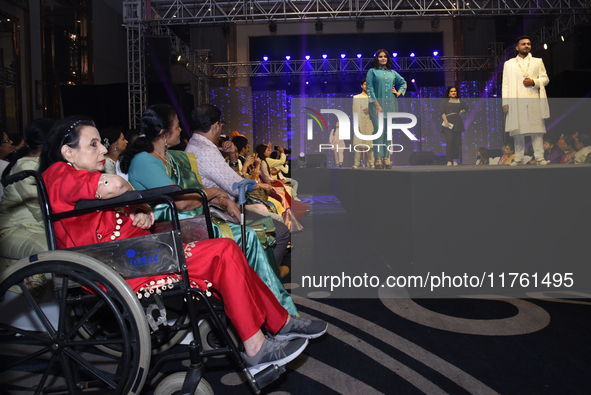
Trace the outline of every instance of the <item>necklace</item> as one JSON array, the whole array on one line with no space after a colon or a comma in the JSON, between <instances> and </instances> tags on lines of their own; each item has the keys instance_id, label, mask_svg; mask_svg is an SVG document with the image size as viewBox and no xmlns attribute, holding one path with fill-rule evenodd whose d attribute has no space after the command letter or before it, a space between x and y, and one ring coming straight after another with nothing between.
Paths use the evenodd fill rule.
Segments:
<instances>
[{"instance_id":1,"label":"necklace","mask_svg":"<svg viewBox=\"0 0 591 395\"><path fill-rule=\"evenodd\" d=\"M176 169L170 162L170 157L167 151L166 153L165 151L166 157L162 156L158 152L154 150L153 152L160 160L164 162L167 172L168 174L169 172L169 168L172 169L172 170L175 175L175 177L179 177Z\"/></svg>"},{"instance_id":2,"label":"necklace","mask_svg":"<svg viewBox=\"0 0 591 395\"><path fill-rule=\"evenodd\" d=\"M519 60L517 60L517 64L519 68L523 74L523 77L527 78L529 77L529 73L530 63L531 59L530 56L526 56L527 60L527 69L524 71ZM525 62L525 59L522 61Z\"/></svg>"}]
</instances>

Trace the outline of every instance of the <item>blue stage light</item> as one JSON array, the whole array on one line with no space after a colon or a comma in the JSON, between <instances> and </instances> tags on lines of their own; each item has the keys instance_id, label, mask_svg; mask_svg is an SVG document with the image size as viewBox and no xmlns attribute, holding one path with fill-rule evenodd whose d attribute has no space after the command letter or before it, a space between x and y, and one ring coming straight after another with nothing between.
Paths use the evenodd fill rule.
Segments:
<instances>
[{"instance_id":1,"label":"blue stage light","mask_svg":"<svg viewBox=\"0 0 591 395\"><path fill-rule=\"evenodd\" d=\"M263 59L264 61L268 61L268 56L264 56Z\"/></svg>"},{"instance_id":2,"label":"blue stage light","mask_svg":"<svg viewBox=\"0 0 591 395\"><path fill-rule=\"evenodd\" d=\"M305 58L307 60L311 59L310 58L310 55L306 55Z\"/></svg>"},{"instance_id":3,"label":"blue stage light","mask_svg":"<svg viewBox=\"0 0 591 395\"><path fill-rule=\"evenodd\" d=\"M398 54L395 52L393 54L392 52L392 57L395 58L396 58Z\"/></svg>"},{"instance_id":4,"label":"blue stage light","mask_svg":"<svg viewBox=\"0 0 591 395\"><path fill-rule=\"evenodd\" d=\"M433 54L434 57L437 57L438 55L438 51L434 51Z\"/></svg>"},{"instance_id":5,"label":"blue stage light","mask_svg":"<svg viewBox=\"0 0 591 395\"><path fill-rule=\"evenodd\" d=\"M344 59L346 55L344 54L342 54L340 55L342 59Z\"/></svg>"},{"instance_id":6,"label":"blue stage light","mask_svg":"<svg viewBox=\"0 0 591 395\"><path fill-rule=\"evenodd\" d=\"M359 60L362 56L362 54L357 54L357 58L359 58Z\"/></svg>"},{"instance_id":7,"label":"blue stage light","mask_svg":"<svg viewBox=\"0 0 591 395\"><path fill-rule=\"evenodd\" d=\"M413 51L410 55L410 57L415 57L415 53Z\"/></svg>"},{"instance_id":8,"label":"blue stage light","mask_svg":"<svg viewBox=\"0 0 591 395\"><path fill-rule=\"evenodd\" d=\"M287 58L285 59L289 61L291 57L289 56L291 55L288 55L284 58Z\"/></svg>"}]
</instances>

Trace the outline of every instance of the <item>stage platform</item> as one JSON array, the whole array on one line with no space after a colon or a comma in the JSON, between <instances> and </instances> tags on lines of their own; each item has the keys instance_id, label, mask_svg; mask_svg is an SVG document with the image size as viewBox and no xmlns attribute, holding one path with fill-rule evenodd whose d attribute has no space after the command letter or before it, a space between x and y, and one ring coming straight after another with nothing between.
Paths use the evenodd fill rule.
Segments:
<instances>
[{"instance_id":1,"label":"stage platform","mask_svg":"<svg viewBox=\"0 0 591 395\"><path fill-rule=\"evenodd\" d=\"M591 165L507 166L476 166L465 165L456 167L438 166L407 166L384 170L337 168L294 169L293 176L299 183L299 195L304 196L336 196L361 234L365 235L380 255L389 259L396 272L408 275L421 275L443 272L453 274L471 273L494 280L493 287L481 286L483 292L498 292L502 273L526 273L529 280L540 282L545 274L574 272L575 289L591 291L590 271L586 268L589 258L591 207L588 200L591 195ZM414 296L429 295L425 290L414 289ZM553 283L547 290L554 291Z\"/></svg>"}]
</instances>

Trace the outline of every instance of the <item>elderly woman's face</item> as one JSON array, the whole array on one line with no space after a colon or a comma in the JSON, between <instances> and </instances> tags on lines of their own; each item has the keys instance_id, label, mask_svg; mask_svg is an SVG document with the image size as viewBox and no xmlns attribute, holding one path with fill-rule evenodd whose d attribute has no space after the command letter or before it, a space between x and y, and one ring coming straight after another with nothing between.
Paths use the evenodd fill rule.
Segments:
<instances>
[{"instance_id":1,"label":"elderly woman's face","mask_svg":"<svg viewBox=\"0 0 591 395\"><path fill-rule=\"evenodd\" d=\"M97 129L91 126L83 126L80 132L80 136L79 147L68 149L70 147L64 146L62 148L62 154L77 170L100 171L104 169L105 157L107 150L101 143L100 135Z\"/></svg>"}]
</instances>

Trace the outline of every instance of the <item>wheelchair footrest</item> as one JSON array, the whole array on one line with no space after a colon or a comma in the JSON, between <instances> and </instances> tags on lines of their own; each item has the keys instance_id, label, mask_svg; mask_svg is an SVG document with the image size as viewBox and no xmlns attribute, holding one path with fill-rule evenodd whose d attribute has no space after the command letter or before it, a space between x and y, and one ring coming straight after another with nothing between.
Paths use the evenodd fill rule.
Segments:
<instances>
[{"instance_id":1,"label":"wheelchair footrest","mask_svg":"<svg viewBox=\"0 0 591 395\"><path fill-rule=\"evenodd\" d=\"M281 374L285 373L286 370L284 366L279 367L276 365L271 365L265 369L255 375L254 377L258 385L261 389L265 387L273 382L279 378Z\"/></svg>"}]
</instances>

